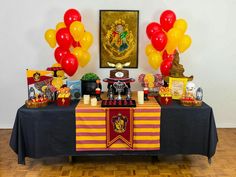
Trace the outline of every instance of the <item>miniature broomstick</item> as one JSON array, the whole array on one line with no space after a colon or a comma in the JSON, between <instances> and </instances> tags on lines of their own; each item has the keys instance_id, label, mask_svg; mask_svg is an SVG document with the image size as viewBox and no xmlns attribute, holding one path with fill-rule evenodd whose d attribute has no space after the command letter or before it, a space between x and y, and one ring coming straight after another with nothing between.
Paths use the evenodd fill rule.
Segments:
<instances>
[{"instance_id":1,"label":"miniature broomstick","mask_svg":"<svg viewBox=\"0 0 236 177\"><path fill-rule=\"evenodd\" d=\"M182 66L179 62L180 58L179 60L179 54L180 53L176 52L172 63L172 69L171 67L169 76L165 76L164 79L167 82L169 82L169 77L180 78L186 78L189 80L187 81L191 81L193 80L193 76L188 77L184 75L184 70L185 72L183 65Z\"/></svg>"}]
</instances>

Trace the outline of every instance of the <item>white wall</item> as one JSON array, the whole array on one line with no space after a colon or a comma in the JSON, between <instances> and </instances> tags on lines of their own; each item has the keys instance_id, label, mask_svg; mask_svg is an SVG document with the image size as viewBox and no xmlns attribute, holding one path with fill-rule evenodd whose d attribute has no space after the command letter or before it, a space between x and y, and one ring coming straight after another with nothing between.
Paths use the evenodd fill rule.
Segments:
<instances>
[{"instance_id":1,"label":"white wall","mask_svg":"<svg viewBox=\"0 0 236 177\"><path fill-rule=\"evenodd\" d=\"M44 33L46 29L54 27L58 22L62 20L65 10L72 7L77 9L81 12L86 29L92 32L94 36L94 43L90 50L93 59L85 69L79 69L78 76L80 77L84 72L95 71L102 78L109 76L107 70L99 69L99 9L117 9L140 10L139 57L139 69L134 69L130 71L131 75L136 78L139 74L148 72L155 73L147 63L147 59L144 52L146 44L149 42L145 33L145 28L148 23L155 20L159 21L159 16L162 11L166 9L171 9L175 11L178 17L184 18L188 21L189 27L187 33L191 35L193 40L192 46L185 54L181 55L181 61L184 65L186 69L186 75L194 74L195 78L193 81L204 88L204 97L206 102L213 107L218 128L219 127L236 127L235 109L236 97L235 91L236 83L234 78L236 74L236 52L235 48L236 34L235 36L236 26L235 20L236 14L236 0L200 0L196 1L182 0L175 1L171 0L72 0L42 0L38 1L26 0L10 0L0 4L0 14L0 76L0 128L8 128L12 127L17 109L23 104L27 96L25 69L44 69L54 63L53 50L49 48L44 39ZM133 87L139 90L138 82Z\"/></svg>"}]
</instances>

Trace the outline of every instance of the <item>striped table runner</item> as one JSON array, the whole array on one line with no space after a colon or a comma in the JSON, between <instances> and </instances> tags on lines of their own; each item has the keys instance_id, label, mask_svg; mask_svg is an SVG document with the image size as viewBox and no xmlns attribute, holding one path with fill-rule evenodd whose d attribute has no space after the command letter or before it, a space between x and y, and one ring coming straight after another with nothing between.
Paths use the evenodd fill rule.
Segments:
<instances>
[{"instance_id":1,"label":"striped table runner","mask_svg":"<svg viewBox=\"0 0 236 177\"><path fill-rule=\"evenodd\" d=\"M87 151L118 150L160 150L160 112L161 108L155 101L155 104L149 104L146 108L144 105L139 107L138 104L134 111L134 134L133 149L131 149L128 145L123 142L119 140L112 145L108 148L106 148L106 108L85 106L80 104L76 107L76 151Z\"/></svg>"}]
</instances>

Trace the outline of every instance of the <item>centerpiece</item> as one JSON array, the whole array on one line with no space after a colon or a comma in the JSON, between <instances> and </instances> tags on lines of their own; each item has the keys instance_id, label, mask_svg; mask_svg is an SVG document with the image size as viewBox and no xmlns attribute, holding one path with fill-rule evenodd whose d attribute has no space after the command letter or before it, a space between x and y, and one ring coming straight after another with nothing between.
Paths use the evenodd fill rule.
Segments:
<instances>
[{"instance_id":1,"label":"centerpiece","mask_svg":"<svg viewBox=\"0 0 236 177\"><path fill-rule=\"evenodd\" d=\"M108 83L108 87L107 85L108 91L110 88L113 92L114 93L120 95L124 95L128 94L128 92L131 88L130 83L135 81L135 79L129 77L129 71L122 68L125 67L126 67L130 65L130 62L123 63L125 64L119 63L115 64L111 63L108 62L107 64L111 67L115 67L115 69L114 70L110 70L110 76L109 78L105 78L103 81ZM122 92L118 92L117 88L113 85L116 83L117 85L117 82L121 82L119 84L125 85L121 91Z\"/></svg>"}]
</instances>

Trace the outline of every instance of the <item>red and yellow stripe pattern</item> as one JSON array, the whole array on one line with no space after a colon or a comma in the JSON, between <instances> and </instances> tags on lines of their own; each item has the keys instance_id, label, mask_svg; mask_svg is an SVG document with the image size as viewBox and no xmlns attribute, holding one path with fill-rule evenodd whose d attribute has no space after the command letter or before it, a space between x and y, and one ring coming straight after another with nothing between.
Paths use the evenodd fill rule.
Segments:
<instances>
[{"instance_id":1,"label":"red and yellow stripe pattern","mask_svg":"<svg viewBox=\"0 0 236 177\"><path fill-rule=\"evenodd\" d=\"M143 106L134 108L134 130L133 145L133 149L131 149L128 145L123 142L119 140L112 145L108 149L106 146L106 108L96 107L92 108L90 107L86 107L78 105L76 108L76 151L88 151L117 150L160 150L160 118L161 108L156 102L155 105L150 106L146 107Z\"/></svg>"}]
</instances>

